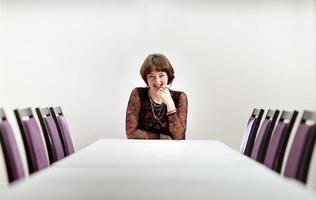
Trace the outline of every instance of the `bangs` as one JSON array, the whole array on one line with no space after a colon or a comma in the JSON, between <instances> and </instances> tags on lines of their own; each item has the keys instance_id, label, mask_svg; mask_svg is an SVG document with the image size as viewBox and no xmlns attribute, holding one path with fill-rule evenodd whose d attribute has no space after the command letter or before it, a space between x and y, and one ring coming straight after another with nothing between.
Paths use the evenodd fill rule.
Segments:
<instances>
[{"instance_id":1,"label":"bangs","mask_svg":"<svg viewBox=\"0 0 316 200\"><path fill-rule=\"evenodd\" d=\"M143 79L146 83L147 85L147 75L153 72L163 72L167 73L168 77L168 84L171 84L174 78L174 70L172 66L168 60L164 55L160 54L150 54L144 61L140 70L140 73Z\"/></svg>"},{"instance_id":2,"label":"bangs","mask_svg":"<svg viewBox=\"0 0 316 200\"><path fill-rule=\"evenodd\" d=\"M166 68L165 68L162 66L151 66L147 68L146 73L146 74L150 74L152 72L158 72L162 71L163 72L167 72Z\"/></svg>"}]
</instances>

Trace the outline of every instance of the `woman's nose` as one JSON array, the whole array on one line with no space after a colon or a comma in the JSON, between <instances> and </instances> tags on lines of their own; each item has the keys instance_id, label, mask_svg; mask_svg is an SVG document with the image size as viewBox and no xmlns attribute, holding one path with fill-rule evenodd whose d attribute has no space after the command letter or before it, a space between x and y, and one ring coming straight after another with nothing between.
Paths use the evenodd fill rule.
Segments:
<instances>
[{"instance_id":1,"label":"woman's nose","mask_svg":"<svg viewBox=\"0 0 316 200\"><path fill-rule=\"evenodd\" d=\"M159 77L156 77L154 81L156 82L154 83L160 83L161 81Z\"/></svg>"}]
</instances>

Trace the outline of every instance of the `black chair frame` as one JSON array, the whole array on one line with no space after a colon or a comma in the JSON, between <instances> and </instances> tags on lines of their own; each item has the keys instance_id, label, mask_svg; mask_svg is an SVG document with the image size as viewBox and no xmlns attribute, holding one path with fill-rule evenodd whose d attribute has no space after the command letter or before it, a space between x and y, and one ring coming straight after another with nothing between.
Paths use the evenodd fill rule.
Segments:
<instances>
[{"instance_id":1,"label":"black chair frame","mask_svg":"<svg viewBox=\"0 0 316 200\"><path fill-rule=\"evenodd\" d=\"M254 121L250 131L246 146L244 152L244 154L250 157L252 152L255 141L256 136L258 131L259 126L262 119L263 113L264 115L264 110L262 109L257 109L255 107L252 113L251 117L255 118L255 121Z\"/></svg>"}]
</instances>

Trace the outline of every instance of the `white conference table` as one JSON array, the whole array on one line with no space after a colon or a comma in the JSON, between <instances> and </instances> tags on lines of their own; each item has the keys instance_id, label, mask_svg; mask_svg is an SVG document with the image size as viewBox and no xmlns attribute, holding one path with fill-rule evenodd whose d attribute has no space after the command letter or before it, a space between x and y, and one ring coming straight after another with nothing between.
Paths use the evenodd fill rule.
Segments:
<instances>
[{"instance_id":1,"label":"white conference table","mask_svg":"<svg viewBox=\"0 0 316 200\"><path fill-rule=\"evenodd\" d=\"M151 140L132 140L110 139L100 139L95 143L22 181L15 184L8 190L0 195L0 200L11 199L25 199L60 200L64 199L75 200L85 199L92 200L113 200L118 199L127 200L131 199L140 200L174 200L179 199L184 200L188 199L229 200L269 200L273 199L280 200L284 199L288 200L292 199L299 200L316 199L316 194L297 182L280 176L257 162L252 160L218 141L202 140L169 141Z\"/></svg>"}]
</instances>

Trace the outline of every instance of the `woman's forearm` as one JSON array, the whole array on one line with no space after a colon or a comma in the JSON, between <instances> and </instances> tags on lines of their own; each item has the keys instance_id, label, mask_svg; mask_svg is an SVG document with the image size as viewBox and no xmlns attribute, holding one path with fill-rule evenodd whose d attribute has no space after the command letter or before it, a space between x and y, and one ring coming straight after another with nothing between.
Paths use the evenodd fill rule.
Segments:
<instances>
[{"instance_id":1,"label":"woman's forearm","mask_svg":"<svg viewBox=\"0 0 316 200\"><path fill-rule=\"evenodd\" d=\"M168 114L169 127L169 131L174 139L178 140L185 139L186 123L187 115L187 111L188 105L187 98L185 94L186 93L182 93L179 98L179 102L178 103L177 108L174 113Z\"/></svg>"},{"instance_id":2,"label":"woman's forearm","mask_svg":"<svg viewBox=\"0 0 316 200\"><path fill-rule=\"evenodd\" d=\"M168 116L169 122L169 130L172 135L173 139L179 140L184 139L185 131L185 125L183 125L177 115L177 113L173 113Z\"/></svg>"},{"instance_id":3,"label":"woman's forearm","mask_svg":"<svg viewBox=\"0 0 316 200\"><path fill-rule=\"evenodd\" d=\"M163 140L172 140L174 139L170 136L165 134L160 134L160 139Z\"/></svg>"},{"instance_id":4,"label":"woman's forearm","mask_svg":"<svg viewBox=\"0 0 316 200\"><path fill-rule=\"evenodd\" d=\"M128 139L160 139L160 134L156 133L154 133L142 130L143 129L137 129L127 134Z\"/></svg>"}]
</instances>

